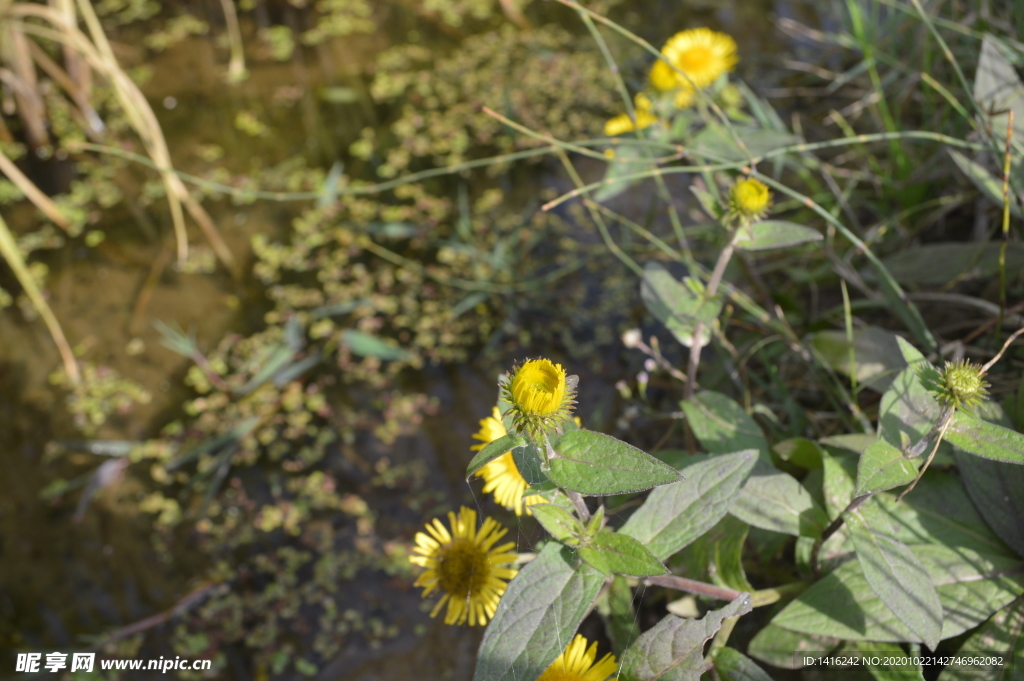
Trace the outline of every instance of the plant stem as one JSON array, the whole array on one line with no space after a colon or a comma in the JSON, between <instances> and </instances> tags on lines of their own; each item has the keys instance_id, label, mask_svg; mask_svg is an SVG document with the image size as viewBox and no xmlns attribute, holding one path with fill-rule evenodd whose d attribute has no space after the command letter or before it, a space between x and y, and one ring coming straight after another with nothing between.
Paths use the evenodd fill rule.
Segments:
<instances>
[{"instance_id":1,"label":"plant stem","mask_svg":"<svg viewBox=\"0 0 1024 681\"><path fill-rule=\"evenodd\" d=\"M658 575L645 578L644 584L650 586L660 586L720 600L732 601L741 595L741 592L726 587L722 587L674 575Z\"/></svg>"},{"instance_id":2,"label":"plant stem","mask_svg":"<svg viewBox=\"0 0 1024 681\"><path fill-rule=\"evenodd\" d=\"M697 372L699 365L701 352L703 344L702 339L705 328L704 322L698 322L695 327L689 359L687 374L688 379L685 388L685 399L692 399L695 393ZM721 252L705 289L705 298L709 299L714 297L721 282L726 267L732 256L741 227L735 230L731 240Z\"/></svg>"}]
</instances>

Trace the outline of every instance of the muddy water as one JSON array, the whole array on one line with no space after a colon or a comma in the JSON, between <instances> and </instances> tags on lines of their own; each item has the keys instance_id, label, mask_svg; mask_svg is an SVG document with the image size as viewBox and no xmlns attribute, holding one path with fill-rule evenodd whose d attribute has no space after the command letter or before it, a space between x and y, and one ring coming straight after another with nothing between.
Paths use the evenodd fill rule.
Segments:
<instances>
[{"instance_id":1,"label":"muddy water","mask_svg":"<svg viewBox=\"0 0 1024 681\"><path fill-rule=\"evenodd\" d=\"M97 457L82 452L50 463L44 455L52 439L81 439L63 408L62 397L46 380L60 361L42 325L8 311L0 313L0 664L8 664L4 650L80 646L87 636L113 630L167 609L185 594L202 567L200 559L181 551L170 564L158 561L149 543L149 516L139 514L136 503L143 487L129 475L103 492L80 523L72 522L75 496L54 504L39 501L39 492L55 477L73 478L96 467ZM206 38L188 39L148 62L154 76L144 88L162 123L178 168L201 173L203 145L220 145L230 171L241 174L302 154L312 166L329 167L366 126L380 123L366 93L375 54L404 35L353 37L298 54L288 63L249 59L250 78L238 85L224 85L225 51ZM249 332L260 327L264 306L260 289L222 273L186 274L167 268L153 280L153 265L171 245L130 211L115 211L101 223L109 238L98 249L65 249L49 259L51 303L72 343L83 346L85 360L110 367L148 389L153 399L125 416L114 416L95 436L102 439L137 440L153 436L184 398L180 382L188 362L161 346L152 320L174 321L196 333L201 347L210 348L228 331ZM448 627L421 614L419 596L410 588L395 589L383 574L367 587L392 600L405 621L422 625L417 636L409 630L374 651L351 646L316 676L322 679L406 679L411 668L423 679L469 678L480 631ZM658 45L665 37L663 26L717 25L737 38L743 57L739 73L746 81L763 83L777 75L771 55L791 49L772 25L770 15L794 16L793 2L758 0L677 3L636 0L623 9L621 20ZM418 388L440 399L441 412L427 420L419 434L402 442L427 461L454 505L474 499L461 477L481 405L493 400L492 367L465 366L427 372ZM256 232L284 236L297 207L265 201L240 207L208 200L205 204L239 262L250 263L249 241ZM626 367L614 350L599 372L584 377L593 387L581 406L585 415L599 411L604 424L613 421L614 381L625 377ZM275 133L251 138L234 127L239 110L256 110ZM325 104L316 93L323 86L351 88L359 96L349 104ZM129 64L141 61L137 35L114 36L120 57ZM244 24L247 44L254 44L252 25ZM530 347L523 355L545 354L546 347ZM243 669L234 668L230 678L250 678Z\"/></svg>"}]
</instances>

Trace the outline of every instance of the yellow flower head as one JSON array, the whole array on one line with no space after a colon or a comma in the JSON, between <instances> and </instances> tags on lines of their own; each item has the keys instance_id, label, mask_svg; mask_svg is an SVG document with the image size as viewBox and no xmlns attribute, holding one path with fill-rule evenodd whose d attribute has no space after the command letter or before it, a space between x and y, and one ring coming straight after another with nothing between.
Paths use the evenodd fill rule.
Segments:
<instances>
[{"instance_id":1,"label":"yellow flower head","mask_svg":"<svg viewBox=\"0 0 1024 681\"><path fill-rule=\"evenodd\" d=\"M653 104L649 97L639 92L635 97L635 124L628 114L619 114L606 122L604 130L605 135L609 137L636 130L646 129L658 121L657 116L652 113Z\"/></svg>"},{"instance_id":2,"label":"yellow flower head","mask_svg":"<svg viewBox=\"0 0 1024 681\"><path fill-rule=\"evenodd\" d=\"M512 406L509 411L513 416L513 421L517 429L524 429L534 436L538 435L544 428L556 425L568 418L575 398L575 376L568 380L565 371L560 364L555 364L545 358L527 361L514 369L503 387L504 397Z\"/></svg>"},{"instance_id":3,"label":"yellow flower head","mask_svg":"<svg viewBox=\"0 0 1024 681\"><path fill-rule=\"evenodd\" d=\"M517 570L506 567L517 559L514 541L494 547L494 544L508 531L491 518L486 518L478 531L476 511L463 506L458 515L450 511L448 515L451 532L436 518L425 526L428 533L418 532L415 537L416 545L413 550L417 555L409 557L410 563L426 568L413 585L424 587L423 598L439 589L445 593L430 613L433 618L447 602L445 624L485 625L495 612L499 601L507 586L506 582L517 574Z\"/></svg>"},{"instance_id":4,"label":"yellow flower head","mask_svg":"<svg viewBox=\"0 0 1024 681\"><path fill-rule=\"evenodd\" d=\"M609 652L599 661L595 663L597 655L597 642L593 643L587 648L587 639L578 633L563 652L541 675L537 681L604 681L617 672L618 665L614 656Z\"/></svg>"},{"instance_id":5,"label":"yellow flower head","mask_svg":"<svg viewBox=\"0 0 1024 681\"><path fill-rule=\"evenodd\" d=\"M678 88L686 89L703 88L712 83L724 73L732 71L738 60L736 42L731 36L704 28L696 28L677 33L667 41L661 51L664 59L655 63L651 71L650 80L657 89L666 91Z\"/></svg>"},{"instance_id":6,"label":"yellow flower head","mask_svg":"<svg viewBox=\"0 0 1024 681\"><path fill-rule=\"evenodd\" d=\"M538 503L545 503L544 497L537 495L530 495L524 499L523 494L528 485L518 469L510 451L491 461L474 474L484 479L483 493L492 492L496 502L520 516L524 513L532 515L529 506ZM481 444L472 446L471 450L478 451L491 442L507 434L507 430L502 422L499 410L495 407L492 415L480 421L481 430L472 437L481 440Z\"/></svg>"},{"instance_id":7,"label":"yellow flower head","mask_svg":"<svg viewBox=\"0 0 1024 681\"><path fill-rule=\"evenodd\" d=\"M736 181L730 190L728 200L728 212L730 217L748 223L763 218L767 213L771 203L771 192L765 184L754 178L747 178Z\"/></svg>"}]
</instances>

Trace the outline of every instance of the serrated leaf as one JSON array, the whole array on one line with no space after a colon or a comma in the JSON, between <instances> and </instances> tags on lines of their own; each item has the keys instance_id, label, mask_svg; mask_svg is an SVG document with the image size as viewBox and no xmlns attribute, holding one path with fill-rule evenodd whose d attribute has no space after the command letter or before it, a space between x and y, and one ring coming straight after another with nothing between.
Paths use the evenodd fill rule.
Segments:
<instances>
[{"instance_id":1,"label":"serrated leaf","mask_svg":"<svg viewBox=\"0 0 1024 681\"><path fill-rule=\"evenodd\" d=\"M712 325L717 318L722 308L722 299L719 295L707 300L702 295L702 287L696 280L688 279L680 282L668 272L660 263L650 262L645 266L641 284L641 297L651 314L661 321L680 343L689 347L693 342L693 337L698 323L704 324L705 330L702 336L702 343L706 343L710 338Z\"/></svg>"},{"instance_id":2,"label":"serrated leaf","mask_svg":"<svg viewBox=\"0 0 1024 681\"><path fill-rule=\"evenodd\" d=\"M733 648L724 647L713 650L712 657L714 667L721 681L772 681L771 677L752 660Z\"/></svg>"},{"instance_id":3,"label":"serrated leaf","mask_svg":"<svg viewBox=\"0 0 1024 681\"><path fill-rule=\"evenodd\" d=\"M779 220L765 220L746 227L739 227L735 243L736 248L746 251L758 251L789 247L812 242L820 241L824 238L819 232L811 228L791 222Z\"/></svg>"},{"instance_id":4,"label":"serrated leaf","mask_svg":"<svg viewBox=\"0 0 1024 681\"><path fill-rule=\"evenodd\" d=\"M723 455L686 467L683 480L655 489L644 503L622 526L620 533L627 534L639 540L658 558L665 559L683 548L710 529L728 512L758 457L757 450L747 450L733 454Z\"/></svg>"},{"instance_id":5,"label":"serrated leaf","mask_svg":"<svg viewBox=\"0 0 1024 681\"><path fill-rule=\"evenodd\" d=\"M804 667L803 658L804 654L822 655L838 649L842 642L839 638L794 632L769 623L760 630L748 644L747 649L749 655L770 665L784 669L799 669Z\"/></svg>"},{"instance_id":6,"label":"serrated leaf","mask_svg":"<svg viewBox=\"0 0 1024 681\"><path fill-rule=\"evenodd\" d=\"M763 432L757 424L743 409L740 405L726 395L712 391L701 391L691 400L680 402L681 407L694 434L706 450L713 454L723 454L749 449L757 449L764 461L770 461L769 446Z\"/></svg>"},{"instance_id":7,"label":"serrated leaf","mask_svg":"<svg viewBox=\"0 0 1024 681\"><path fill-rule=\"evenodd\" d=\"M957 410L944 438L957 447L972 454L989 459L1017 464L1024 464L1024 434L987 422L964 410Z\"/></svg>"},{"instance_id":8,"label":"serrated leaf","mask_svg":"<svg viewBox=\"0 0 1024 681\"><path fill-rule=\"evenodd\" d=\"M499 603L494 617L487 627L478 653L474 681L518 681L537 678L562 653L566 642L571 640L605 582L605 578L587 564L574 561L572 552L556 543L548 543L533 561L529 562L509 584Z\"/></svg>"},{"instance_id":9,"label":"serrated leaf","mask_svg":"<svg viewBox=\"0 0 1024 681\"><path fill-rule=\"evenodd\" d=\"M343 342L354 355L375 357L384 360L407 360L412 358L412 354L406 350L392 345L382 339L367 333L348 328L343 334Z\"/></svg>"},{"instance_id":10,"label":"serrated leaf","mask_svg":"<svg viewBox=\"0 0 1024 681\"><path fill-rule=\"evenodd\" d=\"M531 511L537 520L552 537L561 542L580 535L580 528L577 519L569 511L549 503L532 505Z\"/></svg>"},{"instance_id":11,"label":"serrated leaf","mask_svg":"<svg viewBox=\"0 0 1024 681\"><path fill-rule=\"evenodd\" d=\"M469 464L467 470L467 479L477 472L491 461L503 455L507 452L516 447L524 445L527 441L520 436L514 433L510 433L485 445L482 449L478 451Z\"/></svg>"},{"instance_id":12,"label":"serrated leaf","mask_svg":"<svg viewBox=\"0 0 1024 681\"><path fill-rule=\"evenodd\" d=\"M639 491L681 480L679 472L639 449L605 434L581 430L564 434L552 445L556 456L547 462L546 475L559 486L587 495L605 495Z\"/></svg>"},{"instance_id":13,"label":"serrated leaf","mask_svg":"<svg viewBox=\"0 0 1024 681\"><path fill-rule=\"evenodd\" d=\"M704 671L703 646L719 629L724 618L744 615L752 610L752 600L750 594L744 593L723 608L711 611L700 620L685 619L670 614L636 640L623 654L620 669L620 678L636 681L698 681Z\"/></svg>"},{"instance_id":14,"label":"serrated leaf","mask_svg":"<svg viewBox=\"0 0 1024 681\"><path fill-rule=\"evenodd\" d=\"M604 531L590 538L585 546L581 545L579 549L580 556L594 567L607 575L614 573L635 577L642 577L665 574L667 570L663 564L635 539L627 535Z\"/></svg>"},{"instance_id":15,"label":"serrated leaf","mask_svg":"<svg viewBox=\"0 0 1024 681\"><path fill-rule=\"evenodd\" d=\"M755 527L796 536L819 537L829 522L826 513L805 488L792 476L759 461L730 510L732 515Z\"/></svg>"},{"instance_id":16,"label":"serrated leaf","mask_svg":"<svg viewBox=\"0 0 1024 681\"><path fill-rule=\"evenodd\" d=\"M1019 600L1010 606L998 612L968 638L956 653L951 663L945 667L937 681L1021 681L1024 677L1024 600ZM988 666L969 663L972 657L1001 658L1002 664Z\"/></svg>"},{"instance_id":17,"label":"serrated leaf","mask_svg":"<svg viewBox=\"0 0 1024 681\"><path fill-rule=\"evenodd\" d=\"M863 574L871 588L899 620L932 650L936 649L942 633L943 610L937 592L926 569L909 548L893 536L886 517L875 510L874 499L843 515L856 551Z\"/></svg>"},{"instance_id":18,"label":"serrated leaf","mask_svg":"<svg viewBox=\"0 0 1024 681\"><path fill-rule=\"evenodd\" d=\"M900 450L884 440L879 439L867 447L861 456L858 468L856 495L886 490L909 483L917 477L919 457L909 458Z\"/></svg>"}]
</instances>

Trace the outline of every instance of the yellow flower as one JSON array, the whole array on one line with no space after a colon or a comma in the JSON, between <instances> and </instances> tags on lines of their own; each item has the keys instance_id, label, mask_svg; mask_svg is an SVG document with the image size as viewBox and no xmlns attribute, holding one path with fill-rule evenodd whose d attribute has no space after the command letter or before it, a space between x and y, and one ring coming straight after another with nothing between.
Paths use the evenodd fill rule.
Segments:
<instances>
[{"instance_id":1,"label":"yellow flower","mask_svg":"<svg viewBox=\"0 0 1024 681\"><path fill-rule=\"evenodd\" d=\"M641 92L635 96L635 110L636 126L628 114L619 114L606 122L604 130L605 135L609 137L636 130L642 130L652 125L658 121L657 116L652 113L653 104L649 98Z\"/></svg>"},{"instance_id":2,"label":"yellow flower","mask_svg":"<svg viewBox=\"0 0 1024 681\"><path fill-rule=\"evenodd\" d=\"M494 459L474 474L484 479L485 483L483 489L484 493L492 492L497 503L521 516L524 512L528 515L532 515L528 506L539 503L546 503L541 495L531 495L523 499L523 493L529 485L520 473L510 451ZM478 451L491 442L507 434L507 430L502 422L499 410L495 407L492 415L480 421L481 430L472 437L481 440L481 444L472 446L471 450Z\"/></svg>"},{"instance_id":3,"label":"yellow flower","mask_svg":"<svg viewBox=\"0 0 1024 681\"><path fill-rule=\"evenodd\" d=\"M508 531L491 518L487 517L478 531L475 510L462 506L458 515L450 511L448 515L451 532L436 518L425 526L430 535L422 532L416 534L414 552L421 555L409 557L410 562L426 569L418 578L413 586L424 586L423 598L440 589L445 593L430 613L433 618L447 602L445 624L485 625L494 614L501 596L506 591L506 581L517 575L517 570L503 566L513 563L517 558L514 542L493 546Z\"/></svg>"},{"instance_id":4,"label":"yellow flower","mask_svg":"<svg viewBox=\"0 0 1024 681\"><path fill-rule=\"evenodd\" d=\"M763 218L767 214L772 198L769 188L762 182L754 178L745 178L734 183L729 193L728 202L728 217L746 223Z\"/></svg>"},{"instance_id":5,"label":"yellow flower","mask_svg":"<svg viewBox=\"0 0 1024 681\"><path fill-rule=\"evenodd\" d=\"M610 676L616 673L618 666L614 655L608 653L599 661L595 663L597 655L597 642L592 643L587 649L587 639L581 635L577 634L565 650L541 675L536 681L604 681Z\"/></svg>"},{"instance_id":6,"label":"yellow flower","mask_svg":"<svg viewBox=\"0 0 1024 681\"><path fill-rule=\"evenodd\" d=\"M568 417L574 403L575 391L575 376L567 379L565 371L560 364L555 364L545 358L527 361L515 369L503 387L504 398L513 405L509 410L513 417L513 421L517 429L526 429L531 435L538 436L543 428L556 425Z\"/></svg>"},{"instance_id":7,"label":"yellow flower","mask_svg":"<svg viewBox=\"0 0 1024 681\"><path fill-rule=\"evenodd\" d=\"M731 36L713 31L707 28L696 28L677 33L667 41L661 51L665 61L660 60L653 65L649 79L657 89L665 91L680 88L687 90L706 87L712 83L724 73L731 72L738 60L736 42Z\"/></svg>"}]
</instances>

